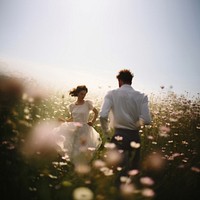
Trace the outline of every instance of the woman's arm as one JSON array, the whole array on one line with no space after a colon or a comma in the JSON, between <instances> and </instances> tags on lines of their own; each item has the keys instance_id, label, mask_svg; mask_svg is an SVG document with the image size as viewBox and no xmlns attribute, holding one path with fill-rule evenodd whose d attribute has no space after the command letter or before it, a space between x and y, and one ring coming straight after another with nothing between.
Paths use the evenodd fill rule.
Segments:
<instances>
[{"instance_id":1,"label":"woman's arm","mask_svg":"<svg viewBox=\"0 0 200 200\"><path fill-rule=\"evenodd\" d=\"M66 122L66 120L60 117L58 119L59 122Z\"/></svg>"},{"instance_id":2,"label":"woman's arm","mask_svg":"<svg viewBox=\"0 0 200 200\"><path fill-rule=\"evenodd\" d=\"M66 119L66 122L73 122L73 118L71 113L70 116L70 117Z\"/></svg>"},{"instance_id":3,"label":"woman's arm","mask_svg":"<svg viewBox=\"0 0 200 200\"><path fill-rule=\"evenodd\" d=\"M94 115L94 116L92 120L88 122L88 125L93 126L94 122L95 123L98 116L98 110L94 107L92 111L93 111Z\"/></svg>"},{"instance_id":4,"label":"woman's arm","mask_svg":"<svg viewBox=\"0 0 200 200\"><path fill-rule=\"evenodd\" d=\"M70 113L70 117L68 118L64 118L64 119L60 117L58 119L59 122L73 122L73 118L71 114Z\"/></svg>"},{"instance_id":5,"label":"woman's arm","mask_svg":"<svg viewBox=\"0 0 200 200\"><path fill-rule=\"evenodd\" d=\"M67 119L66 122L73 122L73 118L71 117Z\"/></svg>"}]
</instances>

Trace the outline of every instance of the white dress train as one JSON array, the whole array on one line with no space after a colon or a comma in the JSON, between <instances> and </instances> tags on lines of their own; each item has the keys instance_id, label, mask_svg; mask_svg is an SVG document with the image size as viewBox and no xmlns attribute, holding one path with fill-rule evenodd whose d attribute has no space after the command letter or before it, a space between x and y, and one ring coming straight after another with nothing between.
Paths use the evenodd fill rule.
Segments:
<instances>
[{"instance_id":1,"label":"white dress train","mask_svg":"<svg viewBox=\"0 0 200 200\"><path fill-rule=\"evenodd\" d=\"M70 110L74 122L68 122L62 123L58 128L57 126L56 131L60 136L60 140L56 142L66 154L69 158L71 162L75 164L80 163L86 163L90 162L93 156L95 151L99 148L102 142L101 138L99 134L93 127L88 125L87 123L89 118L89 114L92 109L93 109L93 105L91 101L87 100L81 105L71 104L69 107L69 112Z\"/></svg>"}]
</instances>

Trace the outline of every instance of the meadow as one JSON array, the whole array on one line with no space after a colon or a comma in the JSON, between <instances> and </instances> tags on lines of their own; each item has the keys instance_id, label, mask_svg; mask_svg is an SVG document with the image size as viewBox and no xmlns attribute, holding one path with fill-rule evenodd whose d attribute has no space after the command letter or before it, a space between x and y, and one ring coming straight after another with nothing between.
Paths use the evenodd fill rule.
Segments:
<instances>
[{"instance_id":1,"label":"meadow","mask_svg":"<svg viewBox=\"0 0 200 200\"><path fill-rule=\"evenodd\" d=\"M159 95L150 94L149 99L152 121L151 125L141 127L140 132L142 141L141 144L141 170L132 170L129 177L122 177L120 190L114 186L115 178L119 170L116 155L112 148L112 145L108 143L102 145L89 165L82 165L77 168L75 168L54 143L50 143L41 136L56 126L58 117L69 117L67 107L74 99L69 97L66 92L56 91L48 93L40 89L37 84L27 89L27 81L1 75L0 78L0 199L5 200L15 199L40 200L114 200L120 199L129 200L142 200L146 199L151 200L196 200L200 198L200 99L199 94L191 97L187 93L180 95L176 94L172 91L166 91L162 88ZM39 144L36 145L28 142L34 131L34 130L38 131L41 137L38 138ZM102 97L97 96L93 98L96 108L100 109ZM99 121L98 119L94 127L99 133L103 137ZM37 129L41 124L45 126Z\"/></svg>"}]
</instances>

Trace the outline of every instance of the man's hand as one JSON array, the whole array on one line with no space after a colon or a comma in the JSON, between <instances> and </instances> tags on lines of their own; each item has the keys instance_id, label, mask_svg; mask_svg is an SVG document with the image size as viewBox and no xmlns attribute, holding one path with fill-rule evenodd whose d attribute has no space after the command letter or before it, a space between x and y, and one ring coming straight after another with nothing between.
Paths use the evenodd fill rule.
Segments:
<instances>
[{"instance_id":1,"label":"man's hand","mask_svg":"<svg viewBox=\"0 0 200 200\"><path fill-rule=\"evenodd\" d=\"M139 127L144 126L144 121L141 117L136 123L136 126Z\"/></svg>"}]
</instances>

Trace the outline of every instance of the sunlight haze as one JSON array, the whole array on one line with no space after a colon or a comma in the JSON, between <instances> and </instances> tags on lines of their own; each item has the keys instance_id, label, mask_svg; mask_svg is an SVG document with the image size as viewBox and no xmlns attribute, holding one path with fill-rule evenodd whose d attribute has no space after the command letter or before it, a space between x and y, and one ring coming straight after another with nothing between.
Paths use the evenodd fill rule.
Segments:
<instances>
[{"instance_id":1,"label":"sunlight haze","mask_svg":"<svg viewBox=\"0 0 200 200\"><path fill-rule=\"evenodd\" d=\"M1 71L8 73L25 74L49 85L64 88L70 88L74 87L78 84L84 84L98 92L100 88L107 90L118 87L116 75L120 69L126 68L131 70L135 75L133 82L133 87L147 93L160 91L160 86L164 85L166 89L172 87L175 92L183 93L186 91L192 94L197 94L199 91L200 80L199 79L200 69L199 65L200 57L200 1L196 0L154 0L150 1L146 0L29 0L13 0L9 1L5 0L0 0L0 63Z\"/></svg>"}]
</instances>

